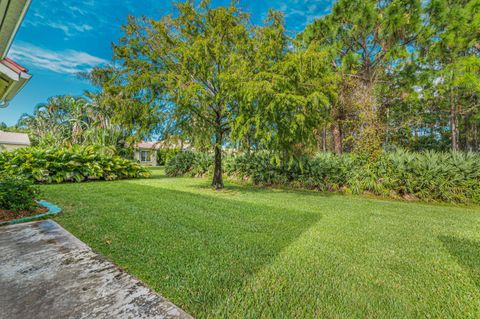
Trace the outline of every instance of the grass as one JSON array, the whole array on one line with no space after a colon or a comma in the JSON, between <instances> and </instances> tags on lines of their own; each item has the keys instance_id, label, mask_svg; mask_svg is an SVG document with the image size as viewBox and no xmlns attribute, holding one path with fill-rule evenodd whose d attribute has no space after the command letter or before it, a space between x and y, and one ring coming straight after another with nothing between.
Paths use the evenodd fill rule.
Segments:
<instances>
[{"instance_id":1,"label":"grass","mask_svg":"<svg viewBox=\"0 0 480 319\"><path fill-rule=\"evenodd\" d=\"M305 191L265 189L229 183L226 190L217 192L210 189L208 179L166 178L161 170L155 170L153 179L42 186L46 199L60 205L66 212L55 219L79 238L185 310L198 318L480 318L480 209L476 207L467 208L388 201L362 197L334 195Z\"/></svg>"}]
</instances>

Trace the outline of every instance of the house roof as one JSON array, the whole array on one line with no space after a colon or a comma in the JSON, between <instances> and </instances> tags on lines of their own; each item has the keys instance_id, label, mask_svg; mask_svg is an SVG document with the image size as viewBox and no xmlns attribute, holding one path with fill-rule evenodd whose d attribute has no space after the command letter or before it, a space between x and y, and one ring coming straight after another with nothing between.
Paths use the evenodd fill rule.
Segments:
<instances>
[{"instance_id":1,"label":"house roof","mask_svg":"<svg viewBox=\"0 0 480 319\"><path fill-rule=\"evenodd\" d=\"M20 25L29 7L31 0L1 0L0 3L0 108L7 107L9 103L30 79L31 75L27 73L28 70L6 57L7 54Z\"/></svg>"},{"instance_id":2,"label":"house roof","mask_svg":"<svg viewBox=\"0 0 480 319\"><path fill-rule=\"evenodd\" d=\"M30 145L30 140L28 134L22 133L8 132L0 131L0 144L24 145Z\"/></svg>"},{"instance_id":3,"label":"house roof","mask_svg":"<svg viewBox=\"0 0 480 319\"><path fill-rule=\"evenodd\" d=\"M29 71L24 67L20 65L14 61L7 57L6 57L0 62L3 64L8 67L13 71L19 75L23 72L26 73Z\"/></svg>"},{"instance_id":4,"label":"house roof","mask_svg":"<svg viewBox=\"0 0 480 319\"><path fill-rule=\"evenodd\" d=\"M5 107L25 85L30 79L31 75L27 73L28 71L27 69L8 58L3 58L5 59L0 60L0 100L1 104L0 107Z\"/></svg>"},{"instance_id":5,"label":"house roof","mask_svg":"<svg viewBox=\"0 0 480 319\"><path fill-rule=\"evenodd\" d=\"M164 140L162 141L142 141L136 144L135 143L135 148L138 149L156 149L156 150L160 149L175 148L190 148L190 144L188 143L181 143L169 140Z\"/></svg>"},{"instance_id":6,"label":"house roof","mask_svg":"<svg viewBox=\"0 0 480 319\"><path fill-rule=\"evenodd\" d=\"M161 146L160 142L147 142L143 141L136 144L136 148L141 149L159 149Z\"/></svg>"}]
</instances>

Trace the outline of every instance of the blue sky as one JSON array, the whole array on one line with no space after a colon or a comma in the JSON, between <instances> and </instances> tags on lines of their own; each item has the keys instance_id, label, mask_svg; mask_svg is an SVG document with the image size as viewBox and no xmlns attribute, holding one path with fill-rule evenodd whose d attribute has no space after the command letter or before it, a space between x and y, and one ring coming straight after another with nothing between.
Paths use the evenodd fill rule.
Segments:
<instances>
[{"instance_id":1,"label":"blue sky","mask_svg":"<svg viewBox=\"0 0 480 319\"><path fill-rule=\"evenodd\" d=\"M33 76L27 85L11 103L8 108L0 110L0 121L12 125L16 123L22 113L31 113L35 105L46 101L49 96L68 94L73 95L81 95L84 90L89 88L89 84L77 78L77 73L108 62L112 55L111 44L121 36L120 26L125 22L128 14L136 16L145 15L156 19L172 12L171 0L33 0L29 10L10 50L9 57L27 68ZM292 33L303 29L306 24L329 11L334 0L240 0L240 6L251 15L253 23L261 23L270 7L284 11L288 30ZM231 0L213 0L212 5L228 5Z\"/></svg>"}]
</instances>

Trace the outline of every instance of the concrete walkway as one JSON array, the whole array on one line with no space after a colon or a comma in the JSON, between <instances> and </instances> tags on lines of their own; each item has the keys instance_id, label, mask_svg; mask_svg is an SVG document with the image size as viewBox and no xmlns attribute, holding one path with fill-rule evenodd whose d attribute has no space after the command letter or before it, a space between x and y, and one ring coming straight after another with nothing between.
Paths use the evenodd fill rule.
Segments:
<instances>
[{"instance_id":1,"label":"concrete walkway","mask_svg":"<svg viewBox=\"0 0 480 319\"><path fill-rule=\"evenodd\" d=\"M174 305L146 287L140 282L96 254L86 245L53 221L52 220L0 227L0 319L61 318L181 318L193 318Z\"/></svg>"}]
</instances>

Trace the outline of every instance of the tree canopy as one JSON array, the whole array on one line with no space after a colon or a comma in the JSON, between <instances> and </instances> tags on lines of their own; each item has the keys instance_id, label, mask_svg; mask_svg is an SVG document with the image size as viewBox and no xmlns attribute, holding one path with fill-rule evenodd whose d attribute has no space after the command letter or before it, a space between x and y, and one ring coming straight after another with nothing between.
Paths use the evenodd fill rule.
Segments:
<instances>
[{"instance_id":1,"label":"tree canopy","mask_svg":"<svg viewBox=\"0 0 480 319\"><path fill-rule=\"evenodd\" d=\"M122 30L124 34L114 46L114 57L111 65L93 70L87 76L101 91L78 100L55 98L37 109L33 117L25 116L20 123L25 127L65 138L72 144L90 140L86 137L93 123L111 123L115 128L129 136L174 136L201 150L211 150L215 155L213 187L222 188L222 152L226 147L236 151L269 150L280 163L296 157L321 151L358 152L374 158L380 156L382 150L398 147L414 150L428 149L480 151L480 0L337 0L329 13L315 20L292 38L287 30L282 12L271 10L262 24L254 25L246 12L241 11L234 0L230 6L212 6L210 1L188 1L175 3L175 12L158 20L145 17L129 17ZM88 116L93 111L103 115L99 118Z\"/></svg>"}]
</instances>

